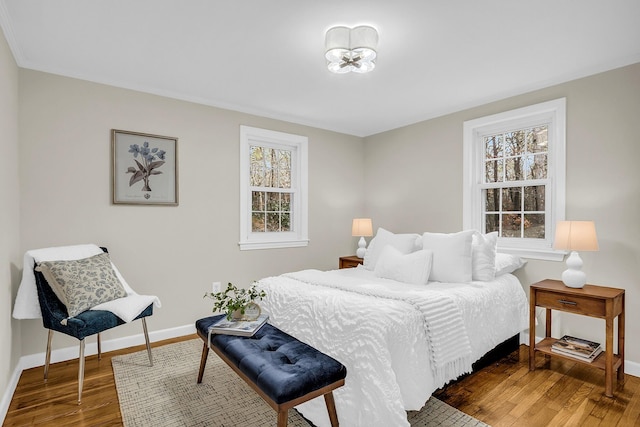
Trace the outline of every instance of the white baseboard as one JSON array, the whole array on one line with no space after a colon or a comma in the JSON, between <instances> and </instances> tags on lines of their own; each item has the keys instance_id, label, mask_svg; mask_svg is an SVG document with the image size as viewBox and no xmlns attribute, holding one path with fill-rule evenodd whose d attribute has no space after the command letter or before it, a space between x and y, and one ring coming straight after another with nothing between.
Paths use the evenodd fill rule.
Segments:
<instances>
[{"instance_id":1,"label":"white baseboard","mask_svg":"<svg viewBox=\"0 0 640 427\"><path fill-rule=\"evenodd\" d=\"M624 365L624 370L625 374L631 375L636 377L640 377L640 363L632 362L626 359ZM520 332L520 343L522 344L529 345L529 332ZM536 344L544 338L536 336L535 340Z\"/></svg>"},{"instance_id":2,"label":"white baseboard","mask_svg":"<svg viewBox=\"0 0 640 427\"><path fill-rule=\"evenodd\" d=\"M45 356L45 352L24 356L20 358L0 402L0 421L4 422L12 398L20 377L23 370L40 366L44 366ZM193 324L157 331L149 332L149 338L151 342L155 342L178 337L194 334L196 331L194 324ZM102 342L102 352L112 351L144 344L144 336L142 333L136 335L110 340ZM68 360L77 359L79 355L79 348L77 344L76 346L53 350L51 353L51 363L55 363ZM97 354L97 343L93 342L85 345L85 356Z\"/></svg>"}]
</instances>

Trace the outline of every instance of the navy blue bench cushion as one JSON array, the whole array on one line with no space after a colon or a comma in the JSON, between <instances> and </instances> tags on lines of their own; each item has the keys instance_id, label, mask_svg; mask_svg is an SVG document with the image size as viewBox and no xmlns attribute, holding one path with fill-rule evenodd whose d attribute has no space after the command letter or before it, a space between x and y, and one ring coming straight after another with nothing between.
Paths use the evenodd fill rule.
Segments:
<instances>
[{"instance_id":1,"label":"navy blue bench cushion","mask_svg":"<svg viewBox=\"0 0 640 427\"><path fill-rule=\"evenodd\" d=\"M346 377L346 368L338 361L267 323L251 337L245 337L229 335L212 335L211 344L224 354L232 363L277 404L285 403L331 384ZM200 336L206 340L208 336L208 328L224 315L218 315L201 319L196 322L196 328Z\"/></svg>"}]
</instances>

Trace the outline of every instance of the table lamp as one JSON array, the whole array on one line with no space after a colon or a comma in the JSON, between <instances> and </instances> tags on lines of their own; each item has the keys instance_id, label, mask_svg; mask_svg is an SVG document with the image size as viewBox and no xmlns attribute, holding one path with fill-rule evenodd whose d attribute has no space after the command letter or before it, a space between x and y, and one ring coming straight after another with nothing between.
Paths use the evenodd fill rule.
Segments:
<instances>
[{"instance_id":1,"label":"table lamp","mask_svg":"<svg viewBox=\"0 0 640 427\"><path fill-rule=\"evenodd\" d=\"M554 249L565 250L571 251L569 256L566 262L568 269L562 273L562 280L566 286L573 288L582 288L586 282L586 275L582 270L583 262L577 251L598 251L598 244L594 221L559 221L556 225L556 231L553 245Z\"/></svg>"},{"instance_id":2,"label":"table lamp","mask_svg":"<svg viewBox=\"0 0 640 427\"><path fill-rule=\"evenodd\" d=\"M364 258L366 251L366 247L367 243L364 237L373 236L372 224L372 220L369 218L354 218L352 224L352 236L356 237L360 237L356 254L360 258Z\"/></svg>"}]
</instances>

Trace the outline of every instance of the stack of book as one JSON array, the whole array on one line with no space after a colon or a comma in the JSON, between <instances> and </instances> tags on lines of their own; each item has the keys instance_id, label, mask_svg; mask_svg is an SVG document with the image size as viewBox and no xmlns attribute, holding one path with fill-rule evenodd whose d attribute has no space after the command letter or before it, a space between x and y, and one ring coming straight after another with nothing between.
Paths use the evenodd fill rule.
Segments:
<instances>
[{"instance_id":1,"label":"stack of book","mask_svg":"<svg viewBox=\"0 0 640 427\"><path fill-rule=\"evenodd\" d=\"M592 362L602 351L601 343L594 342L566 335L561 338L552 344L551 351L560 354L588 362Z\"/></svg>"}]
</instances>

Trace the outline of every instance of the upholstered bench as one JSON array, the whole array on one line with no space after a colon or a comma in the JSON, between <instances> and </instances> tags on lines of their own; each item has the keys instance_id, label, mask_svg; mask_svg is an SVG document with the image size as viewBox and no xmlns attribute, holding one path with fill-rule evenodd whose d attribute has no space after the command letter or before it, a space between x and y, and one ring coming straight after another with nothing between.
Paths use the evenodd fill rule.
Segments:
<instances>
[{"instance_id":1,"label":"upholstered bench","mask_svg":"<svg viewBox=\"0 0 640 427\"><path fill-rule=\"evenodd\" d=\"M287 426L288 409L319 396L324 396L332 427L338 427L338 421L332 391L345 384L346 368L336 360L267 323L251 337L215 334L211 335L210 348L261 396L277 413L277 427ZM197 332L204 342L197 382L201 384L209 350L209 327L224 315L218 315L196 320Z\"/></svg>"}]
</instances>

